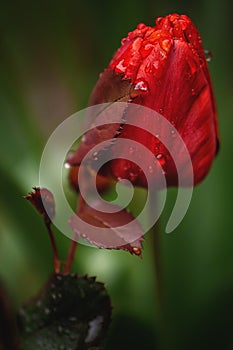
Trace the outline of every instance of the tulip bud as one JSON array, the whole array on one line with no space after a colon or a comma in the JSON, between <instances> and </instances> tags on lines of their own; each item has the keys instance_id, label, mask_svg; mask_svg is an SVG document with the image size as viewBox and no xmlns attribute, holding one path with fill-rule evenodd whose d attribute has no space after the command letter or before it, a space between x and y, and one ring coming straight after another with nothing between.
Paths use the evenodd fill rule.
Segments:
<instances>
[{"instance_id":1,"label":"tulip bud","mask_svg":"<svg viewBox=\"0 0 233 350\"><path fill-rule=\"evenodd\" d=\"M140 24L122 40L121 45L110 62L109 66L101 75L92 93L90 100L90 106L106 102L127 102L150 108L167 119L180 135L186 146L191 158L194 177L194 184L198 184L208 173L218 148L219 141L215 101L210 77L201 38L196 28L190 19L185 15L172 14L156 20L156 25L152 27ZM165 145L156 137L143 129L143 121L140 128L127 124L135 118L143 119L141 115L126 114L124 122L119 130L119 124L115 131L115 137L131 139L143 145L152 152L160 164L166 177L167 186L177 186L177 171L173 160ZM112 173L115 178L127 178L135 185L146 187L146 177L136 164L126 159L118 157L106 165L111 168ZM175 142L175 135L170 132L170 140L181 165L183 161ZM87 147L84 140L77 152L81 155ZM95 144L93 131L90 131L92 140ZM158 126L159 133L163 134L165 130L160 130L160 124ZM157 123L152 117L151 124ZM113 158L114 158L114 147L112 147ZM97 136L101 138L101 133ZM81 158L76 155L76 159Z\"/></svg>"}]
</instances>

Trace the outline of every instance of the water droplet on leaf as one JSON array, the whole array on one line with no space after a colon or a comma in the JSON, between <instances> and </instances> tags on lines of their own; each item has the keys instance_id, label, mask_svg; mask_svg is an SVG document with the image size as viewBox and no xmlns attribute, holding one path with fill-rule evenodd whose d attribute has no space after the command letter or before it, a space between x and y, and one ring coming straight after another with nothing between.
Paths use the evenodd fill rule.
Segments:
<instances>
[{"instance_id":1,"label":"water droplet on leaf","mask_svg":"<svg viewBox=\"0 0 233 350\"><path fill-rule=\"evenodd\" d=\"M46 315L49 315L51 313L50 309L46 308L45 307L44 311Z\"/></svg>"}]
</instances>

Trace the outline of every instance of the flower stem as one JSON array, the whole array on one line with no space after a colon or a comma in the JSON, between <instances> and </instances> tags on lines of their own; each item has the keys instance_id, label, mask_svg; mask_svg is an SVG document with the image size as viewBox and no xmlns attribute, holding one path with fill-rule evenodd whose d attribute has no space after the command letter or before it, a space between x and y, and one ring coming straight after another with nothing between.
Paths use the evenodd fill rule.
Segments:
<instances>
[{"instance_id":1,"label":"flower stem","mask_svg":"<svg viewBox=\"0 0 233 350\"><path fill-rule=\"evenodd\" d=\"M67 258L66 263L64 268L63 273L70 273L71 268L72 266L75 254L77 245L77 242L75 240L71 240L73 241L71 242Z\"/></svg>"},{"instance_id":2,"label":"flower stem","mask_svg":"<svg viewBox=\"0 0 233 350\"><path fill-rule=\"evenodd\" d=\"M56 274L61 272L60 271L61 262L58 255L58 252L54 236L54 234L51 228L51 222L46 222L45 220L45 223L50 239L52 247L54 260L54 271Z\"/></svg>"},{"instance_id":3,"label":"flower stem","mask_svg":"<svg viewBox=\"0 0 233 350\"><path fill-rule=\"evenodd\" d=\"M64 273L70 273L74 258L76 250L77 244L76 238L76 234L74 234L73 239L71 242L69 250L66 261L65 266L63 272ZM77 207L77 215L82 211L84 203L84 200L82 196L80 196Z\"/></svg>"},{"instance_id":4,"label":"flower stem","mask_svg":"<svg viewBox=\"0 0 233 350\"><path fill-rule=\"evenodd\" d=\"M153 236L152 240L154 256L154 264L156 281L157 289L158 305L159 303L160 312L163 313L164 305L164 301L163 272L162 259L162 255L161 248L162 250L160 232L159 227L159 223L157 222L154 227L153 230Z\"/></svg>"},{"instance_id":5,"label":"flower stem","mask_svg":"<svg viewBox=\"0 0 233 350\"><path fill-rule=\"evenodd\" d=\"M162 253L161 236L159 221L157 221L154 226L152 230L152 240L153 252L154 266L156 283L159 312L160 317L163 318L164 308L164 293L163 274ZM150 208L150 212L149 214L152 219L155 214L155 209L154 209L157 204L156 203L158 199L157 196L157 190L153 190L151 195Z\"/></svg>"}]
</instances>

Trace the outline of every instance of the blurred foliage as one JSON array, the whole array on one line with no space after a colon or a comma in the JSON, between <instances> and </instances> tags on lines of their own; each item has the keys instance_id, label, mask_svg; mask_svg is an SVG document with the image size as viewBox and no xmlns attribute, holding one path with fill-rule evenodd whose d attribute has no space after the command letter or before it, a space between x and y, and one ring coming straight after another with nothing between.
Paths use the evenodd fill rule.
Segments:
<instances>
[{"instance_id":1,"label":"blurred foliage","mask_svg":"<svg viewBox=\"0 0 233 350\"><path fill-rule=\"evenodd\" d=\"M213 52L213 59L209 64L216 95L219 117L221 140L220 152L206 180L195 189L191 205L183 223L170 235L162 234L165 291L166 297L166 340L164 346L168 349L212 349L233 350L233 308L232 299L233 289L232 278L233 274L232 196L232 160L233 100L232 68L233 52L232 4L230 0L198 0L194 2L168 0L163 2L134 0L112 2L104 0L100 2L93 1L2 2L0 12L0 113L1 117L0 140L0 173L1 177L0 224L0 276L10 295L15 308L38 291L52 270L52 252L40 218L21 197L38 184L38 170L41 153L47 139L57 125L68 116L86 106L90 92L100 73L108 63L113 53L118 47L121 39L140 22L153 24L155 18L172 12L185 13L191 17L201 33L205 47ZM107 345L108 349L139 349L144 348L155 349L159 342L156 289L152 232L144 245L143 261L124 252L99 250L83 246L78 247L74 271L98 276L98 280L104 281L111 296L114 307L113 320ZM162 230L172 208L175 190L169 190L168 198L161 225ZM70 240L57 232L60 253L65 255Z\"/></svg>"}]
</instances>

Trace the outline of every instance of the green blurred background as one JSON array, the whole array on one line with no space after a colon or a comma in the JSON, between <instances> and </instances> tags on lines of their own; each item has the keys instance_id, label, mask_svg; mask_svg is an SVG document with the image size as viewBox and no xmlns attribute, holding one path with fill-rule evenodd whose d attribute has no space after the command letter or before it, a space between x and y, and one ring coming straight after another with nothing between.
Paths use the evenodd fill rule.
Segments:
<instances>
[{"instance_id":1,"label":"green blurred background","mask_svg":"<svg viewBox=\"0 0 233 350\"><path fill-rule=\"evenodd\" d=\"M16 308L29 297L36 293L52 271L52 255L48 238L40 218L30 205L20 197L30 191L32 186L38 185L38 169L41 153L48 137L59 123L73 113L85 107L98 75L107 65L115 50L119 47L121 39L140 22L153 25L155 18L173 12L184 13L190 16L200 31L205 49L211 50L214 58L209 64L215 91L218 109L221 139L221 149L207 178L195 190L189 210L181 225L171 235L161 234L166 309L165 340L167 350L210 349L233 350L233 244L232 219L232 172L233 86L232 82L233 70L233 33L231 1L206 0L186 1L155 1L119 0L115 1L81 1L17 2L1 2L0 9L0 171L1 178L0 223L0 278L4 283ZM73 270L78 272L96 276L105 283L112 299L113 309L113 320L106 349L157 349L161 340L158 322L158 307L155 276L153 238L151 233L146 236L142 260L124 252L99 250L82 246L78 247ZM168 200L162 219L161 228L164 229L166 221L172 208L174 191L169 189ZM70 240L57 232L60 254L65 257Z\"/></svg>"}]
</instances>

